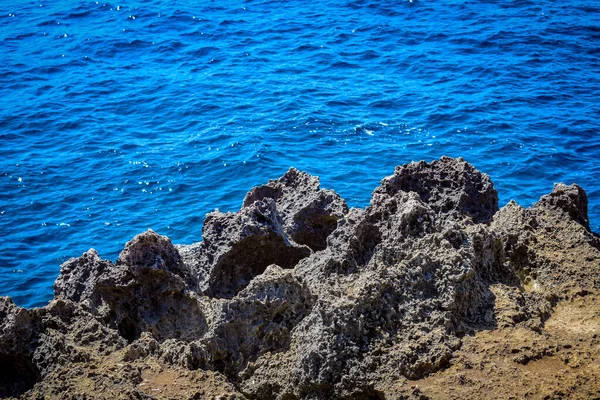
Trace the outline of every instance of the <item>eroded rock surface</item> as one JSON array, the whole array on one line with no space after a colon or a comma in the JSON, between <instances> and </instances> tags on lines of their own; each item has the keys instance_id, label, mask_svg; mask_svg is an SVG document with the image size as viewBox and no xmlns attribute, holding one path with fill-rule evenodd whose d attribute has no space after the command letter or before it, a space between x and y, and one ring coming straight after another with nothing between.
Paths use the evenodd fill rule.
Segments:
<instances>
[{"instance_id":1,"label":"eroded rock surface","mask_svg":"<svg viewBox=\"0 0 600 400\"><path fill-rule=\"evenodd\" d=\"M557 184L551 193L544 196L530 208L526 209L513 202L508 204L494 216L492 227L503 239L506 244L508 260L513 270L519 275L528 289L559 295L574 288L600 290L600 239L597 234L590 232L587 214L587 197L582 188L575 184L571 185Z\"/></svg>"},{"instance_id":2,"label":"eroded rock surface","mask_svg":"<svg viewBox=\"0 0 600 400\"><path fill-rule=\"evenodd\" d=\"M315 251L323 250L326 246L327 237L337 228L337 221L348 212L348 207L344 200L335 192L320 188L319 178L300 171L291 167L280 179L271 181L266 185L253 188L246 196L243 203L244 207L249 206L258 200L273 199L282 218L283 230L293 241L301 245L306 245Z\"/></svg>"},{"instance_id":3,"label":"eroded rock surface","mask_svg":"<svg viewBox=\"0 0 600 400\"><path fill-rule=\"evenodd\" d=\"M188 270L184 265L178 252L168 239L150 230L137 236L127 244L116 263L100 259L96 251L91 249L80 257L69 260L61 266L61 272L55 283L55 294L57 298L63 298L77 303L109 327L115 329L129 342L138 338L142 332L149 331L162 340L173 337L194 338L206 330L206 323L203 311L199 306L194 294L188 291L185 280L182 276L188 276Z\"/></svg>"},{"instance_id":4,"label":"eroded rock surface","mask_svg":"<svg viewBox=\"0 0 600 400\"><path fill-rule=\"evenodd\" d=\"M448 157L443 157L438 161L428 163L424 161L398 166L393 175L385 179L376 192L384 192L390 195L398 191L415 192L442 218L457 216L462 217L468 216L472 218L474 222L482 223L489 222L494 214L498 209L498 196L489 177L481 173L461 158L455 159Z\"/></svg>"},{"instance_id":5,"label":"eroded rock surface","mask_svg":"<svg viewBox=\"0 0 600 400\"><path fill-rule=\"evenodd\" d=\"M196 280L198 292L212 297L231 298L250 283L253 278L259 275L271 264L276 264L284 268L293 268L299 260L310 255L311 251L308 247L292 242L283 230L282 221L273 199L265 198L242 208L239 212L231 213L212 212L206 216L203 232L203 241L198 244L181 248L184 258Z\"/></svg>"},{"instance_id":6,"label":"eroded rock surface","mask_svg":"<svg viewBox=\"0 0 600 400\"><path fill-rule=\"evenodd\" d=\"M578 186L559 185L528 210L512 202L498 212L498 197L490 179L462 159L445 158L400 166L374 190L369 207L350 209L335 192L320 188L319 179L292 168L279 179L250 190L238 212L207 214L200 243L175 247L168 238L149 230L130 240L116 262L101 259L94 249L64 263L55 285L55 299L45 308L29 310L16 306L9 298L0 298L0 397L45 398L198 398L302 399L468 398L470 393L512 393L517 397L530 396L547 375L539 374L541 380L529 379L528 365L562 360L586 379L576 380L588 394L600 389L600 371L594 368L600 356L593 331L600 322L594 311L600 308L600 238L589 230L586 193ZM569 315L582 315L588 321L575 332L559 323ZM502 386L509 376L531 385L530 392ZM550 395L569 397L573 391L548 384ZM489 375L486 387L481 374Z\"/></svg>"},{"instance_id":7,"label":"eroded rock surface","mask_svg":"<svg viewBox=\"0 0 600 400\"><path fill-rule=\"evenodd\" d=\"M419 193L402 190L402 183L395 180L396 175L383 180L381 186L374 191L371 205L364 210L353 209L339 222L338 227L328 239L328 247L299 262L294 271L307 285L317 301L311 312L294 330L290 350L277 355L276 361L269 355L261 357L249 367L243 388L245 392L258 398L269 398L273 396L272 382L277 382L279 395L303 398L323 398L340 396L349 398L381 396L383 391L377 382L381 376L418 378L446 366L455 350L460 347L460 336L475 329L492 328L496 325L493 313L493 295L488 286L499 281L518 285L517 277L504 267L504 250L502 242L484 225L473 226L471 220L477 213L469 206L478 200L469 199L472 186L491 191L482 196L478 190L474 196L487 198L486 210L497 209L497 199L488 178L460 160L444 159L424 168L422 163L407 166L408 171L416 167L425 188ZM439 193L432 181L447 171L470 171L468 182L452 185L444 186L445 196L458 201L446 210L453 218L446 218L435 197ZM400 176L406 177L405 169L399 168ZM421 174L426 169L428 177Z\"/></svg>"}]
</instances>

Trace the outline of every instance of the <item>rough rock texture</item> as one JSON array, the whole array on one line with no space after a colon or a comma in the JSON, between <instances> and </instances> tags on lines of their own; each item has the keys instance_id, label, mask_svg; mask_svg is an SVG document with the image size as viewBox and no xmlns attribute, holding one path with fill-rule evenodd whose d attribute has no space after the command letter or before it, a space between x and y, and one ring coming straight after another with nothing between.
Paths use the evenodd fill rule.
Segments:
<instances>
[{"instance_id":1,"label":"rough rock texture","mask_svg":"<svg viewBox=\"0 0 600 400\"><path fill-rule=\"evenodd\" d=\"M55 294L57 298L64 298L77 303L109 327L115 329L129 342L138 338L142 332L149 331L158 338L163 339L175 337L194 338L206 330L206 323L203 311L193 293L188 292L185 282L180 275L187 275L178 252L168 239L150 230L137 236L131 241L127 243L116 264L99 259L97 252L91 249L80 257L69 260L61 266L61 272L55 283Z\"/></svg>"},{"instance_id":2,"label":"rough rock texture","mask_svg":"<svg viewBox=\"0 0 600 400\"><path fill-rule=\"evenodd\" d=\"M9 297L0 297L0 396L19 395L31 388L40 378L39 368L33 363L33 354L39 334L41 322L35 310L28 310L17 307Z\"/></svg>"},{"instance_id":3,"label":"rough rock texture","mask_svg":"<svg viewBox=\"0 0 600 400\"><path fill-rule=\"evenodd\" d=\"M90 363L124 347L126 342L117 332L107 327L78 305L70 301L60 299L52 301L49 305L41 309L26 310L15 306L9 298L3 297L0 301L0 362L0 396L6 397L20 395L33 387L36 382L46 379L56 371L66 369L73 369L80 365Z\"/></svg>"},{"instance_id":4,"label":"rough rock texture","mask_svg":"<svg viewBox=\"0 0 600 400\"><path fill-rule=\"evenodd\" d=\"M559 295L568 290L575 288L600 290L600 238L589 230L589 223L587 215L587 197L582 188L575 184L568 186L558 183L549 195L544 196L529 209L525 209L514 202L508 204L494 216L492 227L503 239L506 244L508 261L528 289Z\"/></svg>"},{"instance_id":5,"label":"rough rock texture","mask_svg":"<svg viewBox=\"0 0 600 400\"><path fill-rule=\"evenodd\" d=\"M307 284L317 301L311 312L294 330L290 350L276 355L275 361L270 354L260 358L248 368L242 389L245 393L258 398L272 398L277 391L280 396L311 398L381 396L383 392L377 383L381 376L417 378L444 367L460 344L460 336L479 327L494 327L493 295L487 287L496 281L518 284L518 279L503 266L504 250L502 242L484 226L467 226L459 222L477 214L474 210L460 204L469 204L464 184L450 185L444 189L448 198L463 199L450 210L452 218L445 218L436 202L428 203L422 199L434 199L438 192L435 183L442 171L469 170L468 187L487 188L488 178L460 160L450 160L445 158L418 175L423 188L420 194L401 190L401 183L395 181L396 175L385 179L375 191L370 206L365 210L351 209L328 239L328 248L301 261L293 271ZM497 208L497 204L484 205L490 209Z\"/></svg>"},{"instance_id":6,"label":"rough rock texture","mask_svg":"<svg viewBox=\"0 0 600 400\"><path fill-rule=\"evenodd\" d=\"M180 248L186 264L192 271L198 292L212 297L231 298L248 284L255 277L263 272L268 265L275 264L283 268L293 268L299 260L311 254L311 249L315 251L322 250L326 245L326 238L337 226L337 222L348 210L346 203L335 193L329 190L320 189L319 179L292 168L278 180L251 190L246 196L241 211L233 213L223 213L216 211L207 215L203 229L203 241L197 244Z\"/></svg>"},{"instance_id":7,"label":"rough rock texture","mask_svg":"<svg viewBox=\"0 0 600 400\"><path fill-rule=\"evenodd\" d=\"M489 222L494 214L498 209L498 196L489 177L481 173L461 158L457 159L443 157L438 161L428 163L424 161L398 166L392 176L386 178L376 192L384 192L390 195L398 191L415 192L440 216L446 218L454 216L461 218L467 216L479 223Z\"/></svg>"},{"instance_id":8,"label":"rough rock texture","mask_svg":"<svg viewBox=\"0 0 600 400\"><path fill-rule=\"evenodd\" d=\"M203 230L203 241L198 244L181 248L185 261L190 267L196 281L197 291L212 297L231 298L251 282L253 278L259 275L271 264L276 264L284 268L292 268L301 259L310 255L311 251L308 247L295 244L288 237L283 230L281 218L277 211L275 201L266 197L263 201L259 200L235 213L223 213L216 211L207 215Z\"/></svg>"},{"instance_id":9,"label":"rough rock texture","mask_svg":"<svg viewBox=\"0 0 600 400\"><path fill-rule=\"evenodd\" d=\"M168 271L180 276L185 279L189 277L190 271L184 263L178 251L172 244L169 238L162 236L151 230L138 235L132 240L127 243L124 249L119 256L118 263L139 268L163 270Z\"/></svg>"},{"instance_id":10,"label":"rough rock texture","mask_svg":"<svg viewBox=\"0 0 600 400\"><path fill-rule=\"evenodd\" d=\"M528 210L512 202L498 211L498 196L489 178L462 159L445 158L400 166L375 189L369 207L350 210L336 193L320 188L319 179L291 168L283 177L249 191L239 212L207 214L201 243L175 247L168 238L149 230L130 240L116 262L102 260L93 249L64 263L55 285L55 299L45 308L29 310L16 306L9 298L0 298L0 397L80 399L92 398L151 399L157 398L344 399L473 398L492 397L589 398L600 393L600 238L589 230L586 193L579 187L560 184Z\"/></svg>"},{"instance_id":11,"label":"rough rock texture","mask_svg":"<svg viewBox=\"0 0 600 400\"><path fill-rule=\"evenodd\" d=\"M333 191L320 188L319 178L293 168L291 169L279 179L271 181L266 185L253 188L246 196L243 203L244 208L259 200L269 198L275 200L279 212L282 218L284 232L295 242L302 245L306 245L315 251L323 250L326 246L326 239L337 227L337 223L348 211L348 207L343 199Z\"/></svg>"}]
</instances>

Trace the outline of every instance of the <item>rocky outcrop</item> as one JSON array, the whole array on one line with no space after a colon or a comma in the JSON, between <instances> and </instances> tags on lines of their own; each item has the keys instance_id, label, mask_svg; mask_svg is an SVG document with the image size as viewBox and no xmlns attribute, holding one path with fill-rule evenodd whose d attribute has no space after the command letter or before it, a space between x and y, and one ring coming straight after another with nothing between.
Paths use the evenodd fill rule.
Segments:
<instances>
[{"instance_id":1,"label":"rocky outcrop","mask_svg":"<svg viewBox=\"0 0 600 400\"><path fill-rule=\"evenodd\" d=\"M463 160L445 157L437 161L401 165L374 190L369 207L350 209L336 193L320 188L319 179L292 168L279 179L250 190L238 212L207 214L201 243L175 247L168 238L149 230L133 238L114 263L100 258L93 249L64 263L55 285L55 300L42 309L22 310L8 298L0 299L0 395L36 398L86 398L107 396L113 398L206 398L225 394L230 398L272 399L385 398L423 398L418 388L410 388L409 380L427 381L432 374L455 370L455 360L465 360L461 346L480 346L472 339L496 332L519 332L529 343L515 363L521 365L556 352L539 345L548 334L546 324L559 302L600 292L600 240L589 228L586 193L580 187L560 185L528 210L512 202L498 212L498 197L490 178ZM186 389L178 388L170 382L184 382Z\"/></svg>"},{"instance_id":2,"label":"rocky outcrop","mask_svg":"<svg viewBox=\"0 0 600 400\"><path fill-rule=\"evenodd\" d=\"M173 337L194 338L207 329L204 314L198 305L193 293L189 293L184 277L189 277L189 271L183 263L179 253L167 238L150 230L137 236L127 244L116 263L100 259L96 251L91 249L80 257L69 260L61 266L61 272L55 283L55 294L57 298L63 298L77 303L106 325L118 331L123 338L130 342L138 338L142 332L150 332L162 340Z\"/></svg>"},{"instance_id":3,"label":"rocky outcrop","mask_svg":"<svg viewBox=\"0 0 600 400\"><path fill-rule=\"evenodd\" d=\"M512 269L519 275L525 286L535 291L549 292L559 295L573 288L600 289L600 238L590 231L587 213L587 196L582 188L575 184L571 185L557 184L551 193L544 196L530 208L526 209L513 202L508 204L494 216L492 227L503 239L506 245L508 260Z\"/></svg>"},{"instance_id":4,"label":"rocky outcrop","mask_svg":"<svg viewBox=\"0 0 600 400\"><path fill-rule=\"evenodd\" d=\"M383 392L377 383L380 376L419 378L447 365L453 353L460 345L460 335L478 329L494 327L493 296L488 287L497 282L517 284L518 280L504 265L504 249L501 241L484 225L464 224L478 214L469 205L475 201L468 198L471 187L486 188L490 193L475 195L487 199L486 209L498 208L488 178L462 161L446 159L421 169L424 163L409 165L406 169L426 170L430 176L418 175L424 186L420 193L402 190L403 183L395 178L407 175L401 167L398 175L386 178L374 192L370 206L363 210L353 209L339 222L338 227L329 237L327 248L299 262L294 271L307 285L317 301L311 312L294 330L290 350L278 354L275 369L273 356L260 357L246 371L243 390L253 397L270 399L273 395L272 383L277 381L280 396L308 398L346 397L350 398L379 396ZM452 208L442 209L436 199L439 191L433 183L442 171L470 170L468 182L444 187L446 197L458 200Z\"/></svg>"},{"instance_id":5,"label":"rocky outcrop","mask_svg":"<svg viewBox=\"0 0 600 400\"><path fill-rule=\"evenodd\" d=\"M211 297L231 298L250 283L253 278L261 274L271 264L277 264L284 268L293 268L298 261L312 253L309 248L292 242L282 229L281 219L277 211L275 202L270 198L263 201L257 201L235 213L223 213L216 211L207 215L203 230L203 239L201 243L180 249L186 262L194 275L196 290Z\"/></svg>"},{"instance_id":6,"label":"rocky outcrop","mask_svg":"<svg viewBox=\"0 0 600 400\"><path fill-rule=\"evenodd\" d=\"M192 271L198 292L212 297L231 298L250 283L252 279L260 274L272 263L286 269L293 268L301 259L310 255L312 251L325 249L327 236L336 229L338 220L347 212L348 207L340 196L329 190L321 189L318 178L292 168L279 179L251 190L246 196L240 211L233 213L223 213L216 211L207 215L203 229L203 240L199 244L179 247L186 264Z\"/></svg>"},{"instance_id":7,"label":"rocky outcrop","mask_svg":"<svg viewBox=\"0 0 600 400\"><path fill-rule=\"evenodd\" d=\"M424 161L398 166L392 176L386 178L376 192L391 195L399 191L417 193L424 202L428 204L442 218L456 217L460 218L471 217L475 223L482 223L489 222L494 214L498 209L498 196L489 177L481 173L461 158L455 159L448 157L443 157L438 161L428 163Z\"/></svg>"},{"instance_id":8,"label":"rocky outcrop","mask_svg":"<svg viewBox=\"0 0 600 400\"><path fill-rule=\"evenodd\" d=\"M9 298L3 297L0 301L0 380L0 396L4 397L17 396L25 393L37 383L47 378L56 371L75 368L79 365L93 362L96 358L106 356L124 347L126 342L116 331L107 327L78 305L70 301L58 299L41 309L27 310L16 306Z\"/></svg>"},{"instance_id":9,"label":"rocky outcrop","mask_svg":"<svg viewBox=\"0 0 600 400\"><path fill-rule=\"evenodd\" d=\"M284 233L295 242L301 245L306 245L314 251L325 250L327 237L337 228L337 223L348 211L348 207L344 200L335 192L320 188L319 178L299 171L293 167L279 179L271 181L266 185L253 188L246 196L242 204L246 208L258 200L273 199L281 216Z\"/></svg>"},{"instance_id":10,"label":"rocky outcrop","mask_svg":"<svg viewBox=\"0 0 600 400\"><path fill-rule=\"evenodd\" d=\"M40 371L33 361L33 356L39 335L41 322L37 312L20 308L14 304L9 297L0 297L0 397L17 396L32 388L36 382L40 380Z\"/></svg>"}]
</instances>

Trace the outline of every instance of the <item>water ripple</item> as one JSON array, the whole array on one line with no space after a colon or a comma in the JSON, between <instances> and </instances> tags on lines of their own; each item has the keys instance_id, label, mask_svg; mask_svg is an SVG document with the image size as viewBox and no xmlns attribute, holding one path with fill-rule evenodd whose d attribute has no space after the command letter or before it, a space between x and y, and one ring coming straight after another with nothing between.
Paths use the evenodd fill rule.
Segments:
<instances>
[{"instance_id":1,"label":"water ripple","mask_svg":"<svg viewBox=\"0 0 600 400\"><path fill-rule=\"evenodd\" d=\"M592 229L600 232L600 154L598 98L600 94L600 7L593 4L542 1L490 2L435 2L322 1L316 4L254 0L239 4L206 4L188 1L152 0L121 5L98 2L14 5L0 17L0 82L0 227L4 239L0 245L0 294L13 296L18 305L42 305L52 297L52 288L60 263L95 246L102 256L114 259L127 239L150 227L182 244L200 240L204 214L212 209L237 210L247 189L283 174L291 165L321 176L323 186L335 189L354 206L364 206L382 177L391 174L396 164L446 155L463 157L493 177L502 205L512 198L527 206L552 189L553 182L579 182L589 193Z\"/></svg>"}]
</instances>

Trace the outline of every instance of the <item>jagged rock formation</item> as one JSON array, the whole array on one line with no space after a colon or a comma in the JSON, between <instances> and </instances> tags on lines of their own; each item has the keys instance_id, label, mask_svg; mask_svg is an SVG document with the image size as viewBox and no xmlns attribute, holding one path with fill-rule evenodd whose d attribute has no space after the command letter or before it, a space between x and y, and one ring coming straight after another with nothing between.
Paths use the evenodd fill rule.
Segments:
<instances>
[{"instance_id":1,"label":"jagged rock formation","mask_svg":"<svg viewBox=\"0 0 600 400\"><path fill-rule=\"evenodd\" d=\"M191 284L198 292L212 297L231 298L247 285L254 277L259 275L272 263L286 269L293 268L299 260L325 247L327 237L337 226L337 222L347 211L348 207L340 196L329 190L320 189L319 179L292 168L277 181L271 181L266 185L252 189L245 197L242 209L235 213L223 213L216 211L207 215L203 229L203 241L195 245L179 247L186 265L191 270L192 278Z\"/></svg>"},{"instance_id":2,"label":"jagged rock formation","mask_svg":"<svg viewBox=\"0 0 600 400\"><path fill-rule=\"evenodd\" d=\"M508 203L494 218L493 229L502 236L506 244L508 259L513 270L522 277L524 284L545 292L560 293L572 288L595 289L600 288L600 238L590 231L587 209L587 196L584 190L576 184L571 185L557 184L551 193L544 196L528 210L513 202Z\"/></svg>"},{"instance_id":3,"label":"jagged rock formation","mask_svg":"<svg viewBox=\"0 0 600 400\"><path fill-rule=\"evenodd\" d=\"M93 249L63 264L55 286L55 299L45 308L28 310L17 307L9 298L0 298L0 395L33 398L208 398L212 397L266 399L391 398L428 398L413 382L423 382L434 397L452 397L448 391L436 392L436 384L449 385L443 374L462 374L457 385L470 385L465 374L476 355L483 354L479 364L485 371L487 359L505 354L485 344L523 340L528 350L516 349L515 367L573 350L562 346L560 328L546 328L556 309L585 296L596 301L600 287L600 238L589 230L586 193L580 187L560 185L528 210L512 202L498 212L498 197L489 177L461 159L445 158L400 166L375 189L369 207L351 210L335 192L321 189L317 178L293 169L277 180L249 191L239 212L207 214L201 243L177 247L167 238L149 230L130 240L115 263L101 259ZM594 364L600 350L591 350L581 363L589 390L600 389ZM579 341L591 346L598 337L588 335ZM600 324L600 314L588 318L593 327ZM504 336L486 341L480 338L497 334Z\"/></svg>"},{"instance_id":4,"label":"jagged rock formation","mask_svg":"<svg viewBox=\"0 0 600 400\"><path fill-rule=\"evenodd\" d=\"M243 202L243 207L248 207L257 201L268 199L273 199L276 203L285 233L295 242L301 245L306 245L314 251L325 250L327 237L337 228L337 222L348 212L348 208L344 200L334 192L330 190L320 189L319 178L315 177L292 168L278 180L271 181L266 185L253 188L246 196Z\"/></svg>"}]
</instances>

